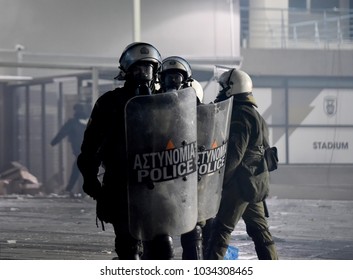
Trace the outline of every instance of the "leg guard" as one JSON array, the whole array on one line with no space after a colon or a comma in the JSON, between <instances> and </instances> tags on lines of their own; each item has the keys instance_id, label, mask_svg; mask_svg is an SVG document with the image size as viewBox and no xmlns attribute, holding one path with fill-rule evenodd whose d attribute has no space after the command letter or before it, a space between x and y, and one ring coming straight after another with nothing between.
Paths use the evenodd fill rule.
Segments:
<instances>
[{"instance_id":1,"label":"leg guard","mask_svg":"<svg viewBox=\"0 0 353 280\"><path fill-rule=\"evenodd\" d=\"M143 243L144 251L142 259L149 260L172 260L174 257L174 251L173 240L171 236L167 235L159 235L161 236L157 236L154 240L145 242Z\"/></svg>"},{"instance_id":2,"label":"leg guard","mask_svg":"<svg viewBox=\"0 0 353 280\"><path fill-rule=\"evenodd\" d=\"M181 243L183 251L182 254L182 259L185 260L203 260L203 255L202 234L202 230L200 226L196 224L196 227L191 231L187 233L181 235Z\"/></svg>"},{"instance_id":3,"label":"leg guard","mask_svg":"<svg viewBox=\"0 0 353 280\"><path fill-rule=\"evenodd\" d=\"M212 225L214 218L209 218L202 227L202 239L203 251L204 255L207 250L208 243L210 236L212 228Z\"/></svg>"},{"instance_id":4,"label":"leg guard","mask_svg":"<svg viewBox=\"0 0 353 280\"><path fill-rule=\"evenodd\" d=\"M119 258L119 260L137 260L141 259L142 251L142 242L134 239L135 240L127 240L119 242L116 237L115 242L115 250Z\"/></svg>"},{"instance_id":5,"label":"leg guard","mask_svg":"<svg viewBox=\"0 0 353 280\"><path fill-rule=\"evenodd\" d=\"M138 260L141 258L142 252L142 243L141 241L136 239L131 236L127 229L124 232L124 228L122 225L114 224L113 225L116 237L115 238L115 250L120 260Z\"/></svg>"}]
</instances>

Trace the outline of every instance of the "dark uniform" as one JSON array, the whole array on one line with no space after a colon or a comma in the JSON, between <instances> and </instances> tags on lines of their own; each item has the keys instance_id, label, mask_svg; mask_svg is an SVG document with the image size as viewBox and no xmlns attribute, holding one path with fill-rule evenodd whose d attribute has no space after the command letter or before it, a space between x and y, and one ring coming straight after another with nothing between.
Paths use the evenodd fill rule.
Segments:
<instances>
[{"instance_id":1,"label":"dark uniform","mask_svg":"<svg viewBox=\"0 0 353 280\"><path fill-rule=\"evenodd\" d=\"M268 129L264 119L260 115L255 108L256 104L251 92L253 87L249 76L244 72L236 70L230 70L227 74L226 84L221 84L226 90L219 95L220 100L232 96L234 97L227 156L225 173L222 196L219 210L215 219L213 225L207 251L207 259L223 260L230 240L231 234L239 220L243 218L246 225L246 230L248 234L252 239L255 245L256 252L259 259L278 259L276 248L267 223L264 206L264 201L254 202L249 202L244 199L243 191L240 184L240 180L243 175L240 168L242 162L255 167L263 155L264 139L268 144ZM260 182L264 184L269 184L269 172L266 171L261 174ZM235 89L237 83L248 89ZM242 79L249 79L246 85Z\"/></svg>"},{"instance_id":2,"label":"dark uniform","mask_svg":"<svg viewBox=\"0 0 353 280\"><path fill-rule=\"evenodd\" d=\"M74 116L67 121L61 128L52 140L50 145L55 146L66 137L71 145L72 152L75 157L75 160L72 166L70 175L68 183L66 187L65 191L72 192L76 182L79 178L80 174L79 170L77 167L77 157L80 152L80 148L82 141L87 122L87 115L84 106L81 104L76 104L74 107Z\"/></svg>"},{"instance_id":3,"label":"dark uniform","mask_svg":"<svg viewBox=\"0 0 353 280\"><path fill-rule=\"evenodd\" d=\"M126 48L121 56L120 61L122 71L119 76L120 79L126 79L124 86L108 92L99 97L94 106L86 129L81 147L81 153L78 158L78 166L84 178L83 190L97 201L97 216L101 221L113 224L115 235L115 249L120 259L139 259L143 251L141 241L134 238L129 232L127 186L127 160L125 126L125 104L133 97L138 94L151 94L154 89L155 77L161 61L159 52L153 46L146 43L133 43ZM105 169L102 185L97 177L100 165ZM150 72L145 74L143 69Z\"/></svg>"}]
</instances>

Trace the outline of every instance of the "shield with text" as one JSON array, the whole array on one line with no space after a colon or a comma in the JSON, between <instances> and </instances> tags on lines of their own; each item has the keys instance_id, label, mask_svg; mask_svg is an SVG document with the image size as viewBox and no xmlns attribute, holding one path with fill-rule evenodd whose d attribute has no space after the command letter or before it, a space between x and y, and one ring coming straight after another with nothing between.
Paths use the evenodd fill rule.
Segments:
<instances>
[{"instance_id":1,"label":"shield with text","mask_svg":"<svg viewBox=\"0 0 353 280\"><path fill-rule=\"evenodd\" d=\"M217 103L205 104L197 106L197 132L198 154L198 221L204 221L215 216L219 207L221 197L227 148L231 118L231 114L233 101L233 97Z\"/></svg>"},{"instance_id":2,"label":"shield with text","mask_svg":"<svg viewBox=\"0 0 353 280\"><path fill-rule=\"evenodd\" d=\"M146 241L151 240L158 235L166 234L171 236L181 234L192 230L196 224L197 219L197 119L195 91L191 88L146 96L138 96L131 99L127 104L125 110L128 163L128 192L130 232L135 238Z\"/></svg>"}]
</instances>

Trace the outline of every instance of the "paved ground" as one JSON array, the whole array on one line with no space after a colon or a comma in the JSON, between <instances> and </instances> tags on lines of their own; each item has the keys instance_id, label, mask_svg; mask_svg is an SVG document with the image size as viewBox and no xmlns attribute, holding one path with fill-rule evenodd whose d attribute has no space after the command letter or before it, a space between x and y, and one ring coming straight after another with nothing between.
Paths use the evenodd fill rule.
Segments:
<instances>
[{"instance_id":1,"label":"paved ground","mask_svg":"<svg viewBox=\"0 0 353 280\"><path fill-rule=\"evenodd\" d=\"M106 231L103 231L95 225L95 202L89 198L77 199L55 195L49 196L0 196L0 259L5 260L109 260L116 256L113 250L114 233L111 226L107 224ZM353 260L353 200L344 200L344 196L334 200L322 199L312 199L284 198L274 196L268 199L268 207L270 211L269 223L278 248L280 258L286 260L320 260L324 259L339 260ZM239 259L256 259L252 241L247 236L243 222L241 222L234 231L231 245L239 247ZM178 238L176 238L176 259L180 259L181 250Z\"/></svg>"}]
</instances>

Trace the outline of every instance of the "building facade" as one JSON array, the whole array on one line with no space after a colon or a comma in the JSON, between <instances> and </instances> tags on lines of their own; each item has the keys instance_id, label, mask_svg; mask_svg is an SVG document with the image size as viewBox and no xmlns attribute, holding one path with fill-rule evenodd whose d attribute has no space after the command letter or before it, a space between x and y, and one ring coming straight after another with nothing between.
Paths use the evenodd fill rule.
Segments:
<instances>
[{"instance_id":1,"label":"building facade","mask_svg":"<svg viewBox=\"0 0 353 280\"><path fill-rule=\"evenodd\" d=\"M102 4L95 1L43 1L39 0L15 1L4 1L12 15L1 15L1 25L10 27L0 37L0 171L12 161L19 161L44 183L58 175L63 181L69 175L72 158L68 142L53 148L48 143L62 124L71 116L73 103L81 102L90 106L100 94L119 85L112 79L117 71L118 57L125 46L135 40L148 41L156 45L164 56L175 55L183 56L189 60L194 70L194 75L203 85L205 92L204 102L212 102L218 90L215 78L219 69L232 67L241 68L252 76L254 83L254 94L259 104L259 109L270 126L271 144L278 146L282 171L273 175L273 182L283 183L299 170L309 172L305 180L331 185L335 183L337 175L353 166L353 121L350 106L353 96L353 38L352 1L345 0L319 1L310 0L298 1L267 0L257 1L218 1L214 0L176 1L149 0L145 1L119 1L107 0ZM30 33L21 31L24 25L29 27ZM329 179L322 177L329 172L333 173ZM348 176L341 184L349 184ZM309 174L318 174L320 181Z\"/></svg>"}]
</instances>

